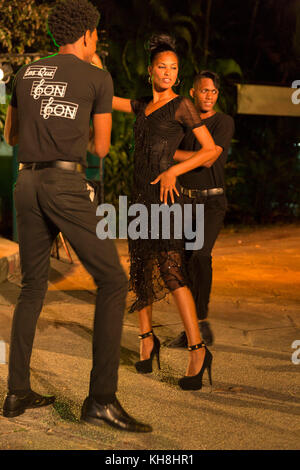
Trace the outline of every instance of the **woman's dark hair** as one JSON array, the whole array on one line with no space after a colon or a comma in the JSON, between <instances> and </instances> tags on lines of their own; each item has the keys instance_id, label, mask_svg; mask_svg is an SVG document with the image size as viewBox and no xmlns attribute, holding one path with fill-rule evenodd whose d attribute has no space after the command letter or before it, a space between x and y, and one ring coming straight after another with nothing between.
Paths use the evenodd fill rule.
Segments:
<instances>
[{"instance_id":1,"label":"woman's dark hair","mask_svg":"<svg viewBox=\"0 0 300 470\"><path fill-rule=\"evenodd\" d=\"M76 42L87 30L94 31L99 22L100 14L97 9L87 0L64 0L57 3L49 15L48 20L48 26L49 32L57 47Z\"/></svg>"},{"instance_id":2,"label":"woman's dark hair","mask_svg":"<svg viewBox=\"0 0 300 470\"><path fill-rule=\"evenodd\" d=\"M212 80L214 84L215 88L219 90L220 86L220 79L218 74L212 71L208 70L205 70L200 72L195 76L194 81L194 88L202 78L208 78Z\"/></svg>"},{"instance_id":3,"label":"woman's dark hair","mask_svg":"<svg viewBox=\"0 0 300 470\"><path fill-rule=\"evenodd\" d=\"M175 39L170 36L166 34L153 34L149 40L147 44L147 48L149 56L149 62L152 64L157 54L167 51L171 51L177 55L176 48L176 44Z\"/></svg>"}]
</instances>

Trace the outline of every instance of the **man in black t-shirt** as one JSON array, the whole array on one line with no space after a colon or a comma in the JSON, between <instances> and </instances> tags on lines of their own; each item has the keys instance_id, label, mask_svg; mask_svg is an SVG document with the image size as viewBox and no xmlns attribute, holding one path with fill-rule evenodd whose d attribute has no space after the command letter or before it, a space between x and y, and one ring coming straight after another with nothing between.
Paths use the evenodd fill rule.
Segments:
<instances>
[{"instance_id":1,"label":"man in black t-shirt","mask_svg":"<svg viewBox=\"0 0 300 470\"><path fill-rule=\"evenodd\" d=\"M204 341L210 346L213 342L213 334L209 323L206 319L208 314L208 308L212 282L212 260L211 253L217 237L222 227L227 205L225 190L224 168L230 144L234 131L234 120L228 115L216 112L214 108L219 94L219 77L212 71L202 71L195 77L193 87L190 91L196 108L214 140L216 147L216 152L214 157L207 166L198 168L180 176L179 180L185 204L193 204L193 222L195 222L195 204L204 204L204 245L200 250L186 251L187 263L193 295L195 300L201 333ZM192 155L201 146L191 132L186 135L174 157L176 161L181 161ZM169 343L169 347L187 347L187 341L184 331L179 336Z\"/></svg>"},{"instance_id":2,"label":"man in black t-shirt","mask_svg":"<svg viewBox=\"0 0 300 470\"><path fill-rule=\"evenodd\" d=\"M28 408L35 408L52 404L55 396L43 396L31 390L30 381L30 360L37 321L41 311L47 287L51 248L58 233L62 232L67 237L85 268L92 275L97 286L93 339L93 362L90 378L89 394L83 403L81 420L97 424L107 423L122 430L137 432L150 432L152 427L138 422L124 411L116 397L122 325L127 289L127 279L119 261L117 251L112 240L97 238L96 229L98 221L96 215L97 203L83 173L89 136L90 118L93 122L95 151L101 159L107 154L110 145L113 86L110 74L90 63L96 49L99 12L88 0L64 0L55 6L48 19L48 25L55 43L59 48L59 53L22 67L16 76L11 103L8 110L5 128L5 139L11 145L18 145L19 172L14 194L16 207L22 278L22 288L13 317L9 359L8 392L3 407L3 416L10 418L20 415Z\"/></svg>"}]
</instances>

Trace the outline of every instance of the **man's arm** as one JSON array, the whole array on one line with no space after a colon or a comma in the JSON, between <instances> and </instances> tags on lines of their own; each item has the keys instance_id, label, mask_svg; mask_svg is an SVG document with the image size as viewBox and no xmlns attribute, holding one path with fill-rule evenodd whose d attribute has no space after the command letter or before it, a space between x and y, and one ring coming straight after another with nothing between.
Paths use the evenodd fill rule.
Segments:
<instances>
[{"instance_id":1,"label":"man's arm","mask_svg":"<svg viewBox=\"0 0 300 470\"><path fill-rule=\"evenodd\" d=\"M13 107L14 106L9 105L7 111L7 112L4 131L4 136L5 140L9 145L14 146L18 144L18 115L17 108Z\"/></svg>"},{"instance_id":2,"label":"man's arm","mask_svg":"<svg viewBox=\"0 0 300 470\"><path fill-rule=\"evenodd\" d=\"M232 117L226 114L223 114L221 119L220 119L216 128L213 133L213 137L215 141L216 150L216 154L214 158L205 165L206 167L210 167L218 158L223 152L223 151L228 152L230 145L234 132L234 121Z\"/></svg>"},{"instance_id":3,"label":"man's arm","mask_svg":"<svg viewBox=\"0 0 300 470\"><path fill-rule=\"evenodd\" d=\"M111 113L104 113L100 114L93 114L94 142L93 152L101 158L103 158L108 154L110 146L111 140L112 118Z\"/></svg>"}]
</instances>

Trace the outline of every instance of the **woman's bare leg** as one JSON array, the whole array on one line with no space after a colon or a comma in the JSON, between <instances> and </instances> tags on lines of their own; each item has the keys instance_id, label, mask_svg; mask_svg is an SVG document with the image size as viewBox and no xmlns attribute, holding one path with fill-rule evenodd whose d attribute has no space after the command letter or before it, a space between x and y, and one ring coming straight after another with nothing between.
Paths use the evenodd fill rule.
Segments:
<instances>
[{"instance_id":1,"label":"woman's bare leg","mask_svg":"<svg viewBox=\"0 0 300 470\"><path fill-rule=\"evenodd\" d=\"M189 346L201 343L202 339L200 333L197 316L195 303L191 292L189 288L185 286L174 290L172 293L179 311L181 318L183 322L187 337ZM205 348L201 348L197 350L189 352L189 361L186 374L188 376L196 375L201 370L205 355Z\"/></svg>"},{"instance_id":2,"label":"woman's bare leg","mask_svg":"<svg viewBox=\"0 0 300 470\"><path fill-rule=\"evenodd\" d=\"M140 329L140 334L146 333L152 330L152 304L144 308L138 312L139 323ZM149 359L151 352L153 348L153 335L143 339L140 343L140 360L144 360Z\"/></svg>"}]
</instances>

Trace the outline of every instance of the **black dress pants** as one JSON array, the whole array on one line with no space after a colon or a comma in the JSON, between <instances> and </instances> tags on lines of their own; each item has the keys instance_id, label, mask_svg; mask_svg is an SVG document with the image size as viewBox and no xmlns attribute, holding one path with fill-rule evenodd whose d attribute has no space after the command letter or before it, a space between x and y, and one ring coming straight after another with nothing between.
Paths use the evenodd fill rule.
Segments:
<instances>
[{"instance_id":1,"label":"black dress pants","mask_svg":"<svg viewBox=\"0 0 300 470\"><path fill-rule=\"evenodd\" d=\"M11 336L9 364L8 389L12 392L30 389L30 360L37 321L40 314L47 289L48 276L52 244L59 231L64 234L74 249L83 265L92 276L97 286L97 292L94 321L93 342L93 363L90 378L90 395L111 401L117 389L122 324L128 287L127 279L119 261L117 251L112 240L99 240L96 235L96 226L99 221L96 216L97 203L91 201L85 178L82 174L57 168L24 169L19 172L14 194L16 208L22 278L22 289L14 313Z\"/></svg>"},{"instance_id":2,"label":"black dress pants","mask_svg":"<svg viewBox=\"0 0 300 470\"><path fill-rule=\"evenodd\" d=\"M190 285L196 305L198 319L203 320L207 318L208 314L208 308L212 283L212 258L211 253L218 235L222 227L227 207L226 195L217 195L214 196L191 198L184 196L184 204L192 204L193 208L192 212L193 216L193 230L196 231L196 204L204 204L204 244L202 248L198 250L185 250ZM185 241L191 242L190 239Z\"/></svg>"}]
</instances>

